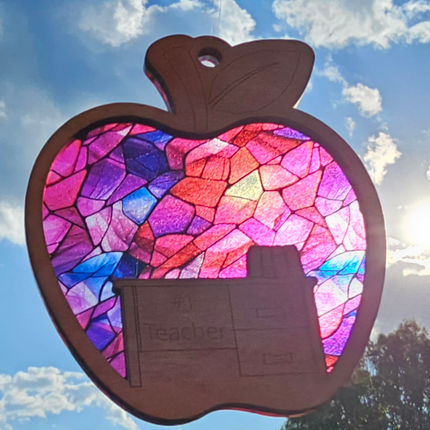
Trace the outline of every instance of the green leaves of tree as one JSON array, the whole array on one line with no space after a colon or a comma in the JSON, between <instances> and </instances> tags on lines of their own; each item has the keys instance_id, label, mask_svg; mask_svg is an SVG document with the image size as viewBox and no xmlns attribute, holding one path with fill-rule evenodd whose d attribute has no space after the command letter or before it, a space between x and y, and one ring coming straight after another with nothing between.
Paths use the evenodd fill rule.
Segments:
<instances>
[{"instance_id":1,"label":"green leaves of tree","mask_svg":"<svg viewBox=\"0 0 430 430\"><path fill-rule=\"evenodd\" d=\"M388 335L380 335L376 343L370 342L350 385L346 387L326 406L304 417L291 419L283 426L282 430L361 430L430 430L430 341L427 331L412 321L405 321L393 332Z\"/></svg>"}]
</instances>

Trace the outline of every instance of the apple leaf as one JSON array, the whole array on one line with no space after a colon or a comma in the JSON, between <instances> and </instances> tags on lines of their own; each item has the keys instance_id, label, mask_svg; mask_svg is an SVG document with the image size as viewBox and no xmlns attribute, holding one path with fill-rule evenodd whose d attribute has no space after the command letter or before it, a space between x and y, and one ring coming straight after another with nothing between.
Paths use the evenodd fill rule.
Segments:
<instances>
[{"instance_id":1,"label":"apple leaf","mask_svg":"<svg viewBox=\"0 0 430 430\"><path fill-rule=\"evenodd\" d=\"M293 82L298 69L301 54L299 50L294 50L281 52L276 50L261 50L238 58L233 61L223 68L215 79L210 92L209 102L214 110L235 114L257 111L269 105L284 95L288 88Z\"/></svg>"}]
</instances>

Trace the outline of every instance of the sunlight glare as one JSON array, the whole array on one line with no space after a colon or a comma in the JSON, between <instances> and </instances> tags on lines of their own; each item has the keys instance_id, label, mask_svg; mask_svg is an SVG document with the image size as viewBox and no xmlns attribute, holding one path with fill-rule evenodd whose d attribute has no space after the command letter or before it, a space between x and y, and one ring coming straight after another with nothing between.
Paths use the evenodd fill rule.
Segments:
<instances>
[{"instance_id":1,"label":"sunlight glare","mask_svg":"<svg viewBox=\"0 0 430 430\"><path fill-rule=\"evenodd\" d=\"M414 244L421 245L430 246L430 202L425 202L427 203L422 204L415 209L411 215L408 221L408 232L411 239L413 240Z\"/></svg>"}]
</instances>

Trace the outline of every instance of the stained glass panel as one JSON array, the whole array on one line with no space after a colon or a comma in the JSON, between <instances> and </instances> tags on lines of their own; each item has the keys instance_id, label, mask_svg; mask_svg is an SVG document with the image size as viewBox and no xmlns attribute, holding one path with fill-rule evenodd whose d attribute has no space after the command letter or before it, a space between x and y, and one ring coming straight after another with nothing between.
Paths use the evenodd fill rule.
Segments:
<instances>
[{"instance_id":1,"label":"stained glass panel","mask_svg":"<svg viewBox=\"0 0 430 430\"><path fill-rule=\"evenodd\" d=\"M340 167L321 146L299 131L278 124L252 124L235 128L213 139L191 140L175 137L143 124L115 123L92 130L80 139L70 141L54 160L45 186L43 210L45 240L59 284L74 314L89 338L121 376L126 377L120 298L112 292L112 281L119 278L138 279L163 278L239 278L247 276L246 253L252 245L295 245L298 249L305 274L318 280L314 292L327 368L330 373L343 351L355 321L363 287L366 243L363 219L354 191Z\"/></svg>"}]
</instances>

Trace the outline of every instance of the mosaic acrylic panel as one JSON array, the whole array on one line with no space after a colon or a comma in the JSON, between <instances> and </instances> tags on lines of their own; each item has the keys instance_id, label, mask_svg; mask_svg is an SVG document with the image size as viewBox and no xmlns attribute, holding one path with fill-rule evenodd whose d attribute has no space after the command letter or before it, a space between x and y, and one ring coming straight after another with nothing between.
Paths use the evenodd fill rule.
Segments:
<instances>
[{"instance_id":1,"label":"mosaic acrylic panel","mask_svg":"<svg viewBox=\"0 0 430 430\"><path fill-rule=\"evenodd\" d=\"M163 278L238 278L247 276L246 253L253 244L269 246L295 245L299 251L305 275L319 279L314 292L327 368L329 373L343 351L355 321L363 287L366 243L363 219L352 187L339 166L320 145L298 131L277 124L252 124L235 128L215 138L199 141L173 137L143 124L121 123L106 125L68 143L53 162L44 192L43 221L45 240L59 284L74 314L92 342L120 374L126 376L120 300L112 291L112 280L120 278L136 279Z\"/></svg>"}]
</instances>

